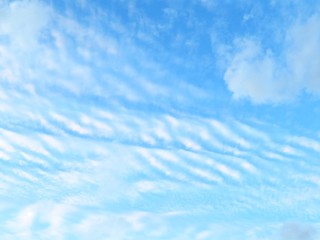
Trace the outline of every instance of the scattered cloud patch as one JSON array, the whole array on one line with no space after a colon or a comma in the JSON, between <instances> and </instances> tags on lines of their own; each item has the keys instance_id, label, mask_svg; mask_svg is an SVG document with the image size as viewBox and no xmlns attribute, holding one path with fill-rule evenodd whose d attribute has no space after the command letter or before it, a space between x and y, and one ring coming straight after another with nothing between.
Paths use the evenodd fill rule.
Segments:
<instances>
[{"instance_id":1,"label":"scattered cloud patch","mask_svg":"<svg viewBox=\"0 0 320 240\"><path fill-rule=\"evenodd\" d=\"M306 19L297 19L288 29L282 30L284 32L283 41L279 46L280 50L274 50L263 45L262 41L256 36L239 38L234 41L234 51L224 75L224 79L228 88L232 92L234 99L248 99L254 103L273 103L286 102L292 100L304 92L316 95L319 95L320 91L319 79L320 73L320 58L318 52L320 52L320 18L318 13Z\"/></svg>"}]
</instances>

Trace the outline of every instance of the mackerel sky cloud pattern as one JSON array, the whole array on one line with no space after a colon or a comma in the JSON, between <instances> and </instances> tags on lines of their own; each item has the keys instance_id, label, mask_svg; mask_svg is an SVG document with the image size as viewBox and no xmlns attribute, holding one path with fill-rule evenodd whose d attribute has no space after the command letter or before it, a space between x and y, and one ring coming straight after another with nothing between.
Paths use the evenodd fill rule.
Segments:
<instances>
[{"instance_id":1,"label":"mackerel sky cloud pattern","mask_svg":"<svg viewBox=\"0 0 320 240\"><path fill-rule=\"evenodd\" d=\"M221 2L206 0L176 1L88 1L2 0L0 6L0 237L5 240L18 239L101 239L124 240L130 239L233 240L314 240L320 238L320 158L319 101L320 83L320 3L312 0L307 4L302 1L229 1Z\"/></svg>"}]
</instances>

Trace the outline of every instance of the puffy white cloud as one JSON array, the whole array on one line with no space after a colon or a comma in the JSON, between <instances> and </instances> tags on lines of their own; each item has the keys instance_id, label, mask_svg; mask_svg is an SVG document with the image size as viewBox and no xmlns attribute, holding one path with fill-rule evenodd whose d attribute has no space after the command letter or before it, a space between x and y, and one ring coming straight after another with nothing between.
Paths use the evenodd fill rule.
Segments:
<instances>
[{"instance_id":1,"label":"puffy white cloud","mask_svg":"<svg viewBox=\"0 0 320 240\"><path fill-rule=\"evenodd\" d=\"M15 49L19 48L24 49L32 48L36 46L40 33L43 28L47 23L49 19L49 9L37 1L14 1L7 5L7 4L0 5L0 35L4 35L8 37Z\"/></svg>"},{"instance_id":2,"label":"puffy white cloud","mask_svg":"<svg viewBox=\"0 0 320 240\"><path fill-rule=\"evenodd\" d=\"M283 42L280 51L275 51L264 47L258 39L253 37L248 37L235 40L234 45L235 51L232 55L228 66L224 75L224 79L230 91L232 92L235 99L246 98L255 103L282 102L291 100L304 91L314 94L320 94L320 57L318 53L320 52L320 15L313 15L305 20L297 21L290 26L284 33Z\"/></svg>"},{"instance_id":3,"label":"puffy white cloud","mask_svg":"<svg viewBox=\"0 0 320 240\"><path fill-rule=\"evenodd\" d=\"M224 78L230 91L232 91L234 99L245 98L250 98L253 102L257 102L259 103L269 101L275 101L284 100L288 95L289 89L285 87L282 76L278 71L273 54L270 50L263 50L260 44L256 41L252 39L243 39L237 40L236 45L237 51L225 73Z\"/></svg>"}]
</instances>

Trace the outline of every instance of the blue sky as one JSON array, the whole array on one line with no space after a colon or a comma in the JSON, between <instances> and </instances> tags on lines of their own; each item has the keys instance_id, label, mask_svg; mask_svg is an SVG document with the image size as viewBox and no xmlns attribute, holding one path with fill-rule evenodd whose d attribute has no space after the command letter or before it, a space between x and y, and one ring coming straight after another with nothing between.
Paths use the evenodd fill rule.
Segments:
<instances>
[{"instance_id":1,"label":"blue sky","mask_svg":"<svg viewBox=\"0 0 320 240\"><path fill-rule=\"evenodd\" d=\"M320 130L319 126L320 66L320 1L276 0L264 1L242 0L234 1L186 0L147 0L69 1L1 0L0 6L0 239L98 239L127 240L143 239L206 240L310 240L320 239Z\"/></svg>"}]
</instances>

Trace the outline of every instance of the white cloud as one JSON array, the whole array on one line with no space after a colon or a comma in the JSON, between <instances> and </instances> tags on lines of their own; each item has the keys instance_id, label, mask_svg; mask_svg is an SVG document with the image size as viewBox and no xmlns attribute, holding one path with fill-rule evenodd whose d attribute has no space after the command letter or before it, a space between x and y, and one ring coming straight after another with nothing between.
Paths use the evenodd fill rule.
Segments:
<instances>
[{"instance_id":1,"label":"white cloud","mask_svg":"<svg viewBox=\"0 0 320 240\"><path fill-rule=\"evenodd\" d=\"M200 3L209 10L214 10L214 8L215 8L217 4L216 1L208 0L199 0Z\"/></svg>"},{"instance_id":2,"label":"white cloud","mask_svg":"<svg viewBox=\"0 0 320 240\"><path fill-rule=\"evenodd\" d=\"M313 15L306 20L296 21L288 30L284 31L284 41L282 45L282 49L278 52L265 48L257 38L247 38L237 39L234 44L235 51L227 68L224 75L224 79L230 91L232 92L235 99L246 98L255 103L280 102L291 100L304 90L313 94L320 94L320 55L318 54L320 51L320 15Z\"/></svg>"},{"instance_id":3,"label":"white cloud","mask_svg":"<svg viewBox=\"0 0 320 240\"><path fill-rule=\"evenodd\" d=\"M241 175L236 171L224 165L219 163L216 163L212 165L215 166L217 170L224 174L233 178L237 180L240 180L241 179Z\"/></svg>"},{"instance_id":4,"label":"white cloud","mask_svg":"<svg viewBox=\"0 0 320 240\"><path fill-rule=\"evenodd\" d=\"M279 151L289 155L298 156L304 155L301 152L294 148L290 146L286 145L282 146L279 150Z\"/></svg>"},{"instance_id":5,"label":"white cloud","mask_svg":"<svg viewBox=\"0 0 320 240\"><path fill-rule=\"evenodd\" d=\"M13 170L14 174L15 174L20 177L35 183L38 181L38 178L37 178L31 174L25 171L19 169L15 169Z\"/></svg>"},{"instance_id":6,"label":"white cloud","mask_svg":"<svg viewBox=\"0 0 320 240\"><path fill-rule=\"evenodd\" d=\"M72 229L76 235L76 236L80 236L84 239L111 239L116 240L129 239L133 239L140 238L137 236L143 236L148 239L163 238L166 231L166 226L167 224L165 220L171 216L167 214L159 214L147 212L137 211L135 212L130 212L123 214L118 214L107 212L103 213L89 214L85 216L81 219L79 223L75 225Z\"/></svg>"},{"instance_id":7,"label":"white cloud","mask_svg":"<svg viewBox=\"0 0 320 240\"><path fill-rule=\"evenodd\" d=\"M27 50L36 47L38 40L40 32L47 23L49 19L50 13L49 9L37 1L14 1L9 4L0 5L0 35L4 35L9 37L9 39L14 47L14 49L20 49Z\"/></svg>"},{"instance_id":8,"label":"white cloud","mask_svg":"<svg viewBox=\"0 0 320 240\"><path fill-rule=\"evenodd\" d=\"M160 121L155 121L154 133L156 136L157 137L167 142L168 142L172 141L172 137L168 131L166 125Z\"/></svg>"},{"instance_id":9,"label":"white cloud","mask_svg":"<svg viewBox=\"0 0 320 240\"><path fill-rule=\"evenodd\" d=\"M256 168L251 164L245 161L241 161L240 164L241 167L246 170L252 173L256 173L258 172Z\"/></svg>"},{"instance_id":10,"label":"white cloud","mask_svg":"<svg viewBox=\"0 0 320 240\"><path fill-rule=\"evenodd\" d=\"M201 240L210 239L208 238L212 237L212 232L208 230L204 230L206 231L203 231L197 234L196 236L196 240Z\"/></svg>"},{"instance_id":11,"label":"white cloud","mask_svg":"<svg viewBox=\"0 0 320 240\"><path fill-rule=\"evenodd\" d=\"M169 151L161 150L156 152L158 156L162 158L163 160L174 163L180 163L180 159L175 155L171 152Z\"/></svg>"},{"instance_id":12,"label":"white cloud","mask_svg":"<svg viewBox=\"0 0 320 240\"><path fill-rule=\"evenodd\" d=\"M173 176L173 174L171 170L161 162L150 154L149 152L144 149L139 149L140 154L141 154L150 165L162 172L166 175L171 176Z\"/></svg>"},{"instance_id":13,"label":"white cloud","mask_svg":"<svg viewBox=\"0 0 320 240\"><path fill-rule=\"evenodd\" d=\"M234 142L238 144L242 147L246 148L250 148L252 147L250 143L243 138L234 133L229 127L222 123L216 120L212 119L211 118L208 122L215 130L225 138L230 141Z\"/></svg>"},{"instance_id":14,"label":"white cloud","mask_svg":"<svg viewBox=\"0 0 320 240\"><path fill-rule=\"evenodd\" d=\"M284 224L281 230L281 239L286 240L286 239L295 240L309 240L316 239L318 235L317 232L318 229L313 226L314 225L310 225L295 223L288 223Z\"/></svg>"},{"instance_id":15,"label":"white cloud","mask_svg":"<svg viewBox=\"0 0 320 240\"><path fill-rule=\"evenodd\" d=\"M232 60L225 73L224 78L230 91L232 91L234 99L244 98L248 98L254 102L259 103L263 103L269 101L283 101L290 95L289 90L283 82L283 73L278 72L276 61L274 58L274 54L269 50L264 50L257 40L249 39L236 40L235 46L236 44L237 51Z\"/></svg>"},{"instance_id":16,"label":"white cloud","mask_svg":"<svg viewBox=\"0 0 320 240\"><path fill-rule=\"evenodd\" d=\"M156 183L149 181L143 180L145 181L140 181L135 184L135 186L139 192L149 192L156 191L157 189L157 183Z\"/></svg>"},{"instance_id":17,"label":"white cloud","mask_svg":"<svg viewBox=\"0 0 320 240\"><path fill-rule=\"evenodd\" d=\"M66 231L65 224L65 218L67 213L69 214L74 208L70 206L49 201L40 201L33 204L26 206L20 210L14 218L6 222L6 226L7 230L11 233L11 238L18 239L33 239L37 238L46 239L62 239ZM38 228L39 224L45 227Z\"/></svg>"},{"instance_id":18,"label":"white cloud","mask_svg":"<svg viewBox=\"0 0 320 240\"><path fill-rule=\"evenodd\" d=\"M90 133L91 132L87 129L83 127L77 123L71 120L66 117L56 113L51 113L52 118L57 121L61 123L67 128L77 133L82 135L86 135Z\"/></svg>"},{"instance_id":19,"label":"white cloud","mask_svg":"<svg viewBox=\"0 0 320 240\"><path fill-rule=\"evenodd\" d=\"M240 121L235 121L237 127L239 127L241 131L242 131L249 136L252 137L262 140L266 142L270 142L269 136L264 132L255 128L244 123L238 122Z\"/></svg>"},{"instance_id":20,"label":"white cloud","mask_svg":"<svg viewBox=\"0 0 320 240\"><path fill-rule=\"evenodd\" d=\"M7 154L0 151L0 159L3 160L10 160L10 158Z\"/></svg>"},{"instance_id":21,"label":"white cloud","mask_svg":"<svg viewBox=\"0 0 320 240\"><path fill-rule=\"evenodd\" d=\"M293 73L294 78L304 86L306 90L312 93L320 94L320 57L318 53L320 52L320 15L314 15L308 19L305 23L299 23L295 25L288 31L286 40L289 46L289 50L287 54L287 59L290 69Z\"/></svg>"},{"instance_id":22,"label":"white cloud","mask_svg":"<svg viewBox=\"0 0 320 240\"><path fill-rule=\"evenodd\" d=\"M203 178L211 182L218 183L222 183L223 181L224 180L220 177L211 173L212 172L203 169L197 168L196 168L193 166L189 166L188 170L193 174L197 176L198 177Z\"/></svg>"},{"instance_id":23,"label":"white cloud","mask_svg":"<svg viewBox=\"0 0 320 240\"><path fill-rule=\"evenodd\" d=\"M165 116L152 109L125 110L128 106L119 104L108 112L102 112L102 108L108 108L109 104L97 104L82 98L74 98L68 95L62 96L43 93L46 104L35 99L30 100L24 95L11 99L12 94L9 89L8 97L3 101L10 101L15 113L12 118L7 114L11 129L17 125L19 134L5 130L0 130L4 137L0 140L1 158L10 158L10 162L1 162L8 165L8 174L6 168L1 169L4 173L0 177L4 182L8 182L8 193L13 185L18 192L23 188L25 196L35 199L41 196L62 199L65 203L81 205L83 211L89 205L98 211L102 208L116 202L120 204L125 203L130 198L130 202L139 205L139 201L132 200L131 196L149 195L166 196L168 192L177 195L177 201L181 200L179 191L191 188L206 187L209 191L213 186L224 190L229 184L223 180L231 178L248 183L247 172L258 172L262 174L253 177L259 184L269 177L265 167L274 167L272 161L265 164L261 161L255 161L265 148L270 152L279 151L276 146L256 143L256 138L266 142L278 137L280 133L261 132L248 126L241 127L242 131L227 122L208 121L193 113L186 117L186 113L175 112L176 116ZM21 224L23 233L28 233L30 226L36 232L35 225L40 222L40 232L48 232L47 238L58 239L68 235L65 230L78 230L83 238L96 238L91 235L97 233L96 240L107 236L111 239L122 239L132 237L131 231L150 231L146 227L149 223L148 219L139 213L128 216L114 216L108 217L106 212L89 215L87 221L84 211L72 216L68 215L64 205L44 204L22 212L26 219L17 218L17 224ZM93 68L86 68L84 72L80 71L82 61L95 61L96 53L105 46L105 52L113 56L124 56L126 50L116 43L112 48L102 44L98 47L91 47L76 43L83 48L85 59L72 59L73 49L70 43L77 37L71 31L67 34L61 31L61 39L55 35L56 45L52 50L53 56L50 60L58 67L49 69L63 78L53 76L53 81L69 81L70 85L89 91L82 83L81 75L90 80ZM134 86L131 90L129 82L116 77L113 71L103 76L109 79L101 82L101 86L107 83L110 92L116 96L126 95L129 90L143 100L143 93L151 95L157 91L156 80L153 84L143 85L147 78L143 67L137 69L132 63L133 72L127 75L133 78L142 78L137 83L144 86ZM181 143L193 150L201 150L197 154L189 155L183 150ZM294 149L289 146L281 145L281 150L287 154L295 154ZM314 149L318 149L317 143L305 142L300 148L309 146ZM77 229L69 225L65 225L63 220L80 223ZM43 88L51 93L51 85L47 87L48 78L43 78ZM231 160L235 153L243 153L245 159ZM274 55L270 53L265 59L271 58L271 69L275 68ZM198 235L199 240L210 237L205 231ZM21 163L32 165L26 161L33 162L32 167L21 169ZM59 56L65 51L67 61L59 61ZM91 104L97 105L96 111L87 111ZM98 68L108 72L108 60L105 65ZM26 178L41 185L26 184ZM15 98L25 102L16 107ZM265 52L259 45L257 51L262 56ZM170 176L164 180L155 172ZM80 133L81 137L76 136L65 129ZM46 209L50 211L44 217L39 217ZM249 152L241 152L232 146L236 146ZM169 203L162 207L176 208ZM37 189L35 196L30 195L33 189ZM242 205L251 209L248 201ZM143 147L146 142L155 146ZM82 42L90 42L87 35ZM165 95L165 89L156 94ZM68 79L68 72L75 73ZM161 227L153 232L161 233ZM27 109L31 112L35 112L34 116L28 113ZM108 139L98 137L108 135ZM36 164L42 164L45 168L41 168ZM17 235L17 240L25 237ZM42 238L37 235L29 238ZM21 153L21 147L27 153ZM122 96L128 100L133 98ZM39 132L52 133L47 135ZM22 63L28 60L20 59ZM100 77L100 71L95 75ZM46 72L44 76L51 77ZM253 202L262 198L257 197Z\"/></svg>"},{"instance_id":24,"label":"white cloud","mask_svg":"<svg viewBox=\"0 0 320 240\"><path fill-rule=\"evenodd\" d=\"M35 152L43 155L48 156L50 155L48 151L37 141L25 136L25 135L20 134L10 131L2 129L0 129L0 134L6 137L11 143ZM5 150L12 151L12 148L8 145L4 143L6 142L1 142L1 143Z\"/></svg>"},{"instance_id":25,"label":"white cloud","mask_svg":"<svg viewBox=\"0 0 320 240\"><path fill-rule=\"evenodd\" d=\"M99 120L93 118L86 115L82 114L81 118L81 122L86 125L94 127L98 135L100 134L103 136L109 136L113 135L113 131L112 127L107 124L107 123L99 121Z\"/></svg>"},{"instance_id":26,"label":"white cloud","mask_svg":"<svg viewBox=\"0 0 320 240\"><path fill-rule=\"evenodd\" d=\"M60 152L64 152L65 150L65 149L62 142L53 137L48 135L42 134L41 136L40 134L40 139L44 140L42 141L44 142L50 147Z\"/></svg>"},{"instance_id":27,"label":"white cloud","mask_svg":"<svg viewBox=\"0 0 320 240\"><path fill-rule=\"evenodd\" d=\"M0 148L6 151L7 152L13 152L15 150L8 142L3 139L0 138Z\"/></svg>"},{"instance_id":28,"label":"white cloud","mask_svg":"<svg viewBox=\"0 0 320 240\"><path fill-rule=\"evenodd\" d=\"M200 151L202 149L200 145L194 141L188 138L182 138L180 139L182 143L186 148L196 151Z\"/></svg>"},{"instance_id":29,"label":"white cloud","mask_svg":"<svg viewBox=\"0 0 320 240\"><path fill-rule=\"evenodd\" d=\"M303 136L292 136L287 138L288 141L299 145L307 148L312 149L315 151L320 152L320 142L313 139L308 138Z\"/></svg>"},{"instance_id":30,"label":"white cloud","mask_svg":"<svg viewBox=\"0 0 320 240\"><path fill-rule=\"evenodd\" d=\"M15 234L15 236L24 239L31 239L32 233L32 232L31 228L36 216L36 211L35 206L31 205L27 207L26 207L20 211L14 220L12 221L7 222L7 225L8 229L12 229L12 230Z\"/></svg>"},{"instance_id":31,"label":"white cloud","mask_svg":"<svg viewBox=\"0 0 320 240\"><path fill-rule=\"evenodd\" d=\"M43 159L32 156L23 152L21 154L25 160L29 161L30 162L38 164L43 166L46 167L48 166L48 163L44 160Z\"/></svg>"},{"instance_id":32,"label":"white cloud","mask_svg":"<svg viewBox=\"0 0 320 240\"><path fill-rule=\"evenodd\" d=\"M263 151L262 154L267 157L271 159L275 159L283 161L289 160L288 159L281 155L270 151Z\"/></svg>"}]
</instances>

